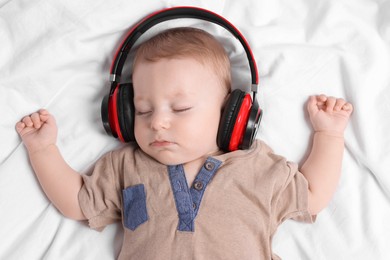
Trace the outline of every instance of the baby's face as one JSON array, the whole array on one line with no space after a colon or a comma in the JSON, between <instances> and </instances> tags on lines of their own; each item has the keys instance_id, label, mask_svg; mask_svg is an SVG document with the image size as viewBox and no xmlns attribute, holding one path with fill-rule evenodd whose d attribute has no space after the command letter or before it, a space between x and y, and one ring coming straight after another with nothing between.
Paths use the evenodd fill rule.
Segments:
<instances>
[{"instance_id":1,"label":"baby's face","mask_svg":"<svg viewBox=\"0 0 390 260\"><path fill-rule=\"evenodd\" d=\"M193 59L187 58L179 59L162 59L156 62L139 61L133 73L135 116L135 138L142 150L163 164L170 165L182 164L193 161L212 154L219 150L216 141L222 106L226 94L218 78L213 70Z\"/></svg>"}]
</instances>

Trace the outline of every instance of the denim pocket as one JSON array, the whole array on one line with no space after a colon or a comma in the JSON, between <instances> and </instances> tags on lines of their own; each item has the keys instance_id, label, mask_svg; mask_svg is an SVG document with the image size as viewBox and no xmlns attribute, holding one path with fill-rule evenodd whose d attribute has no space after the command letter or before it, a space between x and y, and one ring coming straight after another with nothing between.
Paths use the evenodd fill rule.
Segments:
<instances>
[{"instance_id":1,"label":"denim pocket","mask_svg":"<svg viewBox=\"0 0 390 260\"><path fill-rule=\"evenodd\" d=\"M129 187L123 190L123 205L124 223L125 227L130 229L134 231L137 227L148 220L148 216L146 206L146 198L144 186L143 184L137 184L139 185Z\"/></svg>"}]
</instances>

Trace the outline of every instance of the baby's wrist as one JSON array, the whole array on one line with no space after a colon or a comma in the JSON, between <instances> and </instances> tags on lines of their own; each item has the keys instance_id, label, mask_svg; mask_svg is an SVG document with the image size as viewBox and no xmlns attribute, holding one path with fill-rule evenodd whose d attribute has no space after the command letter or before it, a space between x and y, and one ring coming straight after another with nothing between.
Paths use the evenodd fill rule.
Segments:
<instances>
[{"instance_id":1,"label":"baby's wrist","mask_svg":"<svg viewBox=\"0 0 390 260\"><path fill-rule=\"evenodd\" d=\"M313 133L316 135L323 135L331 137L344 138L344 132L332 131L327 130L323 130L317 131L317 130Z\"/></svg>"},{"instance_id":2,"label":"baby's wrist","mask_svg":"<svg viewBox=\"0 0 390 260\"><path fill-rule=\"evenodd\" d=\"M41 146L26 147L29 155L30 157L36 155L36 154L47 153L51 153L49 152L53 149L57 149L57 148L56 144L47 144L49 145Z\"/></svg>"}]
</instances>

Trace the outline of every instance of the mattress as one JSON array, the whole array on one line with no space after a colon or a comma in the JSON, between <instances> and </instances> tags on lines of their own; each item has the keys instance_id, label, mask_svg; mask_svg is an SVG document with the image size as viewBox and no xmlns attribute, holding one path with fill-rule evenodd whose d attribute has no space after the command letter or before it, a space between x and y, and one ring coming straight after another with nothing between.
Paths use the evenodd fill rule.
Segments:
<instances>
[{"instance_id":1,"label":"mattress","mask_svg":"<svg viewBox=\"0 0 390 260\"><path fill-rule=\"evenodd\" d=\"M321 93L344 98L353 104L355 108L345 134L345 149L341 179L330 203L318 216L315 223L310 225L288 220L280 226L273 240L273 250L283 259L390 259L390 253L390 147L390 1L359 0L279 1L254 0L232 1L162 1L116 1L90 0L80 1L0 0L0 7L0 210L0 259L116 259L122 242L121 224L112 224L99 233L91 229L85 223L67 219L61 215L45 196L32 169L25 149L15 129L15 123L25 115L42 108L48 109L56 118L59 130L57 143L65 159L75 170L86 173L101 155L123 145L105 133L101 122L100 109L101 99L109 92L109 70L116 49L131 27L148 14L173 6L193 6L208 9L226 18L240 30L249 43L257 63L260 81L257 99L264 112L257 138L262 139L278 153L295 162L302 163L306 157L311 143L312 132L305 106L308 96ZM171 26L194 26L208 30L224 43L232 62L233 88L250 90L250 77L244 50L230 34L217 26L194 19L180 19L161 24L150 30L150 35Z\"/></svg>"}]
</instances>

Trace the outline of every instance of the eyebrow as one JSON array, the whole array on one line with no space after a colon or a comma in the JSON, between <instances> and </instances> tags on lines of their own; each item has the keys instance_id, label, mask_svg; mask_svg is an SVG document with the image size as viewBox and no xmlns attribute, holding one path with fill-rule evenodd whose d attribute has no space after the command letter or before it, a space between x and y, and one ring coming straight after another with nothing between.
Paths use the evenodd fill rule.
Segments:
<instances>
[{"instance_id":1,"label":"eyebrow","mask_svg":"<svg viewBox=\"0 0 390 260\"><path fill-rule=\"evenodd\" d=\"M184 91L181 89L177 91L175 91L172 95L168 96L171 98L175 98L192 97L194 94L194 92L190 91ZM134 102L140 102L148 100L148 97L142 96L135 96L134 94Z\"/></svg>"}]
</instances>

